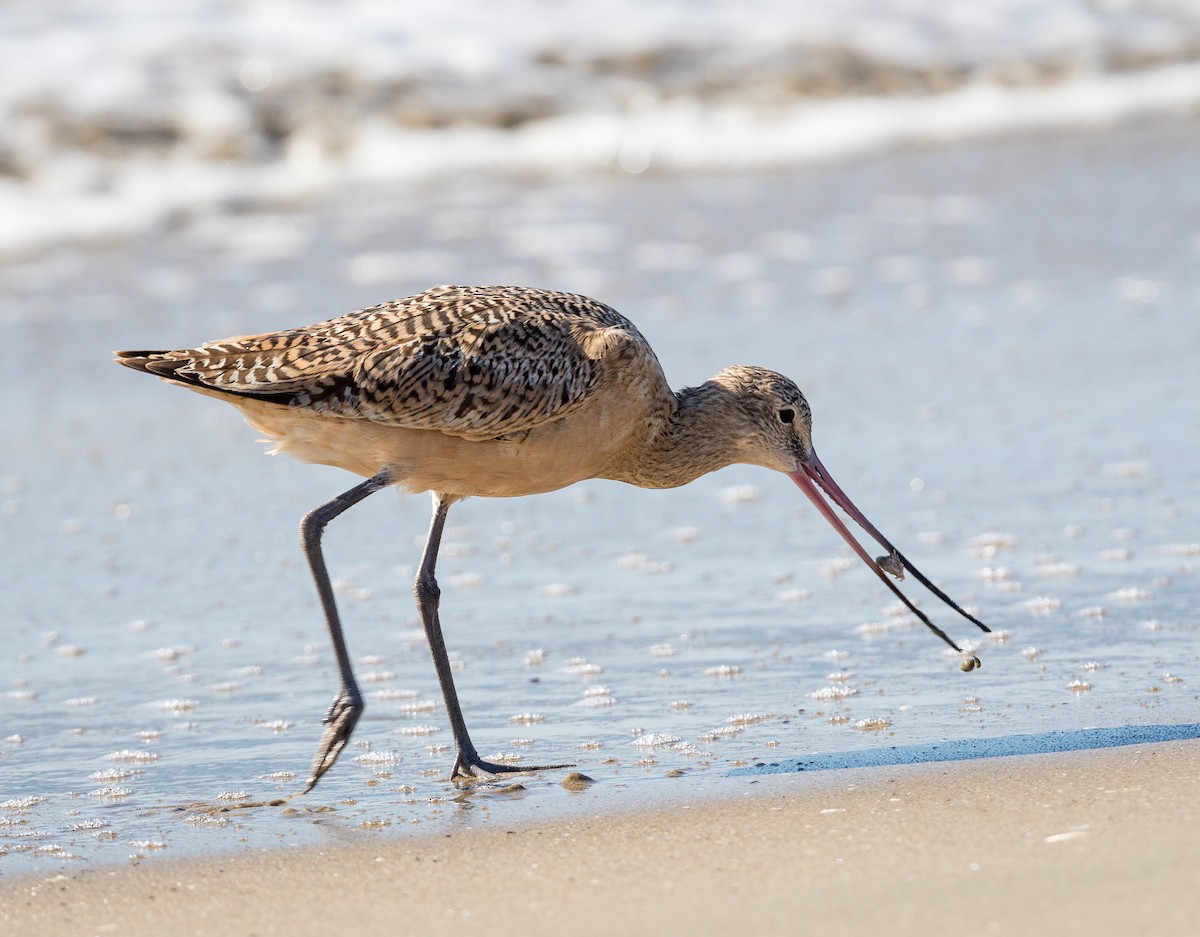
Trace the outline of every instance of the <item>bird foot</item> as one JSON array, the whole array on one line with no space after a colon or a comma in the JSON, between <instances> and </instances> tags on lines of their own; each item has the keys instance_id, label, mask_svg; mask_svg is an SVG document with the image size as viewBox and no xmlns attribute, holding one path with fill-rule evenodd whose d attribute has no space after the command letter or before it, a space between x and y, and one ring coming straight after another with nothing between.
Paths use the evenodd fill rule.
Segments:
<instances>
[{"instance_id":1,"label":"bird foot","mask_svg":"<svg viewBox=\"0 0 1200 937\"><path fill-rule=\"evenodd\" d=\"M465 755L461 752L457 755L450 779L456 784L493 780L499 775L512 774L522 774L540 771L556 770L575 767L574 763L568 764L540 765L506 765L486 761L475 754Z\"/></svg>"},{"instance_id":2,"label":"bird foot","mask_svg":"<svg viewBox=\"0 0 1200 937\"><path fill-rule=\"evenodd\" d=\"M323 722L326 727L313 760L310 776L304 792L310 791L324 774L332 767L351 736L364 707L361 697L358 692L343 688L331 705L324 718Z\"/></svg>"}]
</instances>

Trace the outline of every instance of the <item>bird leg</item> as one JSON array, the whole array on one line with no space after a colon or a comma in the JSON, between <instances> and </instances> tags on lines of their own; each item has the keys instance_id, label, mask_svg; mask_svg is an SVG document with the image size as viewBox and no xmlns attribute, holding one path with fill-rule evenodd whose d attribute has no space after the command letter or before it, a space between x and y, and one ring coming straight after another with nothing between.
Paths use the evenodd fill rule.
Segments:
<instances>
[{"instance_id":1,"label":"bird leg","mask_svg":"<svg viewBox=\"0 0 1200 937\"><path fill-rule=\"evenodd\" d=\"M451 775L452 780L471 779L509 773L516 773L572 767L567 764L536 766L503 765L482 760L470 738L454 684L450 663L440 623L439 610L441 590L436 580L435 569L448 509L458 497L435 492L431 525L413 590L417 605L425 630L454 738L456 757Z\"/></svg>"},{"instance_id":2,"label":"bird leg","mask_svg":"<svg viewBox=\"0 0 1200 937\"><path fill-rule=\"evenodd\" d=\"M325 729L314 758L305 794L313 788L324 773L331 768L348 741L364 708L363 700L354 676L344 638L334 595L322 553L321 540L325 526L333 519L371 494L391 484L393 475L386 469L307 514L301 522L302 543L314 578L334 650L341 683L340 689L324 718Z\"/></svg>"}]
</instances>

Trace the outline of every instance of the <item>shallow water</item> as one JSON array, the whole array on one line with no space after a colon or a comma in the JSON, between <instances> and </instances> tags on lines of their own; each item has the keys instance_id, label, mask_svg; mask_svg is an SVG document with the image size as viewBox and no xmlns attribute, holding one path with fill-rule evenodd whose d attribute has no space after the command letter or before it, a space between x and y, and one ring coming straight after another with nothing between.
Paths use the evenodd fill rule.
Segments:
<instances>
[{"instance_id":1,"label":"shallow water","mask_svg":"<svg viewBox=\"0 0 1200 937\"><path fill-rule=\"evenodd\" d=\"M6 340L0 613L7 637L0 680L0 874L78 863L351 839L408 829L426 833L738 789L739 780L712 781L741 766L872 748L1112 726L1193 722L1197 704L1197 396L1193 365L1200 351L1200 180L1194 171L1200 128L1188 124L1071 138L960 146L793 173L463 186L363 192L330 205L209 217L104 249L60 251L0 267ZM965 675L937 640L904 616L783 476L735 467L676 491L646 492L602 481L527 500L466 502L454 508L440 566L443 619L467 715L481 753L518 754L526 764L569 759L600 782L581 795L561 791L556 773L526 780L524 792L453 799L449 730L408 589L429 513L427 499L381 493L331 526L325 543L368 707L351 747L316 791L287 808L218 814L195 808L291 794L303 782L337 678L295 532L300 514L354 483L344 472L264 458L234 411L110 365L108 348L170 346L308 322L442 282L519 282L591 293L623 310L651 340L675 384L696 383L731 361L771 366L794 376L813 404L817 451L850 496L915 563L995 629L987 639L907 582L905 589L957 639L979 647L983 670Z\"/></svg>"}]
</instances>

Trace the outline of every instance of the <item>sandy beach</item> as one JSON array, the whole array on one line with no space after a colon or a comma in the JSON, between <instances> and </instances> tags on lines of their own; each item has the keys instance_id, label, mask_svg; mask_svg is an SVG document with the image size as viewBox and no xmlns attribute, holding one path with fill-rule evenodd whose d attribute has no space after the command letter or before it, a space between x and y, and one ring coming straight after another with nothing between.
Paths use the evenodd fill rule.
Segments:
<instances>
[{"instance_id":1,"label":"sandy beach","mask_svg":"<svg viewBox=\"0 0 1200 937\"><path fill-rule=\"evenodd\" d=\"M1200 813L1200 743L1178 742L1108 751L983 760L966 764L838 773L816 787L795 791L796 776L748 785L745 798L503 830L188 861L154 861L138 866L32 878L0 888L4 932L27 935L132 934L448 934L481 929L491 934L752 933L1117 935L1190 933L1200 907L1193 881L1200 848L1195 832Z\"/></svg>"}]
</instances>

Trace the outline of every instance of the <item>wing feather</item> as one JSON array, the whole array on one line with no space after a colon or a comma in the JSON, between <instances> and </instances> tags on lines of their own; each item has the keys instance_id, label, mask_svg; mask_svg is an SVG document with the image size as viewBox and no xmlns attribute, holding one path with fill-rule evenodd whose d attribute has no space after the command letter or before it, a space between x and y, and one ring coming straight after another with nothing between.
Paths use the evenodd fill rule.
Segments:
<instances>
[{"instance_id":1,"label":"wing feather","mask_svg":"<svg viewBox=\"0 0 1200 937\"><path fill-rule=\"evenodd\" d=\"M584 402L600 376L599 356L624 341L650 351L635 327L611 308L582 296L513 287L442 287L300 329L210 342L194 350L157 352L118 352L118 362L185 384L341 417L365 419L399 427L434 430L468 438L494 438L528 430L569 413Z\"/></svg>"}]
</instances>

